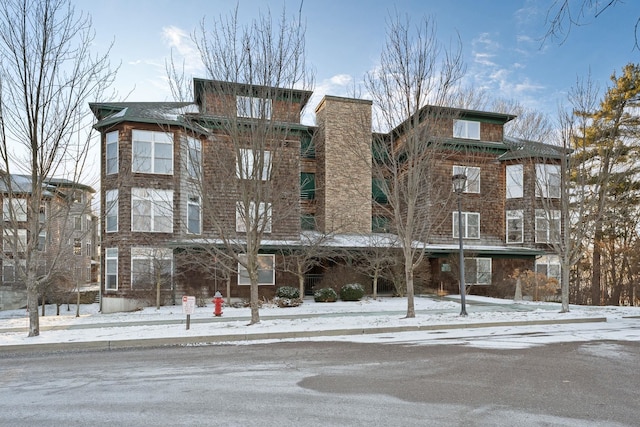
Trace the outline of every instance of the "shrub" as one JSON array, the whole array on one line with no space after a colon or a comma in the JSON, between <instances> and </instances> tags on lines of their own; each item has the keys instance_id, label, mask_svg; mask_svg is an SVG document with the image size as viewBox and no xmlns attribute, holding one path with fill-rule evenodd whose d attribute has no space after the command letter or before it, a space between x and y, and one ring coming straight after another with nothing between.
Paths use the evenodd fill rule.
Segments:
<instances>
[{"instance_id":1,"label":"shrub","mask_svg":"<svg viewBox=\"0 0 640 427\"><path fill-rule=\"evenodd\" d=\"M299 289L295 287L289 286L283 286L276 289L276 297L281 298L286 298L293 299L300 298L300 296Z\"/></svg>"},{"instance_id":2,"label":"shrub","mask_svg":"<svg viewBox=\"0 0 640 427\"><path fill-rule=\"evenodd\" d=\"M335 302L337 299L337 294L334 289L330 288L322 288L314 292L314 300L317 302Z\"/></svg>"},{"instance_id":3,"label":"shrub","mask_svg":"<svg viewBox=\"0 0 640 427\"><path fill-rule=\"evenodd\" d=\"M356 283L350 283L352 284L347 284L343 286L340 290L340 298L344 301L358 301L364 296L365 292L363 288L360 284Z\"/></svg>"},{"instance_id":4,"label":"shrub","mask_svg":"<svg viewBox=\"0 0 640 427\"><path fill-rule=\"evenodd\" d=\"M300 296L299 289L295 287L287 286L283 286L278 288L277 287L275 301L279 307L283 308L286 307L294 307L298 306L302 304L302 299L298 296Z\"/></svg>"}]
</instances>

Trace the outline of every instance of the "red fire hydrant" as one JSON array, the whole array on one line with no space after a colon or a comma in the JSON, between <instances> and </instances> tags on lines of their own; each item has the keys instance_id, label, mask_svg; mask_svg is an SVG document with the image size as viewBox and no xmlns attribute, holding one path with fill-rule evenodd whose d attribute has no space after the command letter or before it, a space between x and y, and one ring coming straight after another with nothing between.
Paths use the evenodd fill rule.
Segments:
<instances>
[{"instance_id":1,"label":"red fire hydrant","mask_svg":"<svg viewBox=\"0 0 640 427\"><path fill-rule=\"evenodd\" d=\"M224 301L220 292L218 291L217 290L212 301L213 302L215 306L214 311L214 315L217 316L221 316L222 314L222 305Z\"/></svg>"}]
</instances>

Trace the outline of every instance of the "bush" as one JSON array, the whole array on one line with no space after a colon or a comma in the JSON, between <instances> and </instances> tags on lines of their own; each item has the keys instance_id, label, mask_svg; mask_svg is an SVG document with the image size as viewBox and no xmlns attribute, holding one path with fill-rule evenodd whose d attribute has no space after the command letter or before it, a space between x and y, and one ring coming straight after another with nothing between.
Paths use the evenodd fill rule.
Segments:
<instances>
[{"instance_id":1,"label":"bush","mask_svg":"<svg viewBox=\"0 0 640 427\"><path fill-rule=\"evenodd\" d=\"M281 298L295 299L300 298L300 295L299 290L297 287L287 286L283 286L276 289L276 297Z\"/></svg>"},{"instance_id":2,"label":"bush","mask_svg":"<svg viewBox=\"0 0 640 427\"><path fill-rule=\"evenodd\" d=\"M279 307L283 308L286 307L294 307L298 306L302 304L302 299L298 296L300 296L299 289L295 287L287 286L283 286L278 288L277 287L275 301Z\"/></svg>"},{"instance_id":3,"label":"bush","mask_svg":"<svg viewBox=\"0 0 640 427\"><path fill-rule=\"evenodd\" d=\"M314 300L317 302L335 302L337 299L337 294L334 289L330 288L323 288L314 292Z\"/></svg>"},{"instance_id":4,"label":"bush","mask_svg":"<svg viewBox=\"0 0 640 427\"><path fill-rule=\"evenodd\" d=\"M344 301L358 301L364 296L365 292L363 288L360 284L356 283L348 284L343 286L340 290L340 298Z\"/></svg>"}]
</instances>

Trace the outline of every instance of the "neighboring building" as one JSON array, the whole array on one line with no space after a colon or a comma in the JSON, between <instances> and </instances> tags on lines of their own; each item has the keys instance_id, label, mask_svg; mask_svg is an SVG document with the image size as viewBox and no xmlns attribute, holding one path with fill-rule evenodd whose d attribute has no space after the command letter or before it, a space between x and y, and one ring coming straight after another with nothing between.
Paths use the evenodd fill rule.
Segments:
<instances>
[{"instance_id":1,"label":"neighboring building","mask_svg":"<svg viewBox=\"0 0 640 427\"><path fill-rule=\"evenodd\" d=\"M37 276L41 281L40 298L44 297L49 302L67 302L71 300L70 295L78 288L98 281L97 218L91 211L92 198L95 190L88 186L63 179L51 178L43 184L41 201L34 203L31 197L31 177L26 175L2 173L0 179L0 195L2 199L3 227L3 248L0 260L2 264L0 287L0 309L13 309L27 307L26 285L21 275L26 265L26 256L29 251L28 247L32 247L30 255L37 265ZM29 227L32 216L37 216L37 232ZM32 207L38 205L37 211Z\"/></svg>"},{"instance_id":2,"label":"neighboring building","mask_svg":"<svg viewBox=\"0 0 640 427\"><path fill-rule=\"evenodd\" d=\"M287 158L285 163L275 163L264 182L277 181L288 185L263 206L253 207L269 213L261 258L260 295L272 297L277 286L292 284L291 278L279 269L283 259L275 254L282 248L302 246L301 233L331 235L325 245L365 250L368 236L394 230L390 220L379 207L386 202L371 174L372 154L372 104L366 100L325 96L316 108L317 127L300 124L300 113L312 95L308 91L268 88L275 96L267 103L251 97L249 85L194 79L195 102L126 103L97 103L89 105L97 119L95 128L101 132L102 308L104 312L136 309L148 297L151 282L161 280L167 303L178 301L186 285L208 287L214 279L198 273L189 274L179 262L174 252L204 238L214 242L219 232L234 232L241 237L243 232L238 213L238 195L232 182L241 163L253 158L247 149L242 161L228 150L229 114L237 114L243 126L255 119L242 108L268 109L269 117L288 133L279 155ZM451 152L436 165L439 182L447 183L446 195L430 204L451 206L450 210L433 211L437 225L425 239L428 257L423 288L456 290L456 278L449 261L458 253L457 214L449 188L452 175L462 172L469 176L463 204L467 282L488 295L508 281L516 268L534 270L559 278L559 258L551 254L550 242L559 236L560 217L544 200L559 204L561 151L549 145L506 138L502 129L515 115L448 108L450 119L443 121L440 135L446 142L443 149ZM215 229L202 212L207 203L224 213L225 230ZM248 298L248 287L242 275L231 275L231 297ZM199 192L195 187L196 170L201 171L204 190ZM292 207L294 215L284 213L284 206ZM263 163L271 165L272 158L262 156Z\"/></svg>"}]
</instances>

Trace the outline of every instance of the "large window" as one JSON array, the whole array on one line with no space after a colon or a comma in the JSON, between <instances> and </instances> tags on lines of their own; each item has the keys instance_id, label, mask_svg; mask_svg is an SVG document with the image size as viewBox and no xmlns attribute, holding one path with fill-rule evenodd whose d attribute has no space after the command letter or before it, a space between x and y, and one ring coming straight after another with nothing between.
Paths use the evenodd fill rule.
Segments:
<instances>
[{"instance_id":1,"label":"large window","mask_svg":"<svg viewBox=\"0 0 640 427\"><path fill-rule=\"evenodd\" d=\"M467 178L465 182L464 193L480 193L480 168L478 167L457 166L453 166L453 175L464 174Z\"/></svg>"},{"instance_id":2,"label":"large window","mask_svg":"<svg viewBox=\"0 0 640 427\"><path fill-rule=\"evenodd\" d=\"M492 262L491 258L465 258L465 282L470 285L490 285L492 276Z\"/></svg>"},{"instance_id":3,"label":"large window","mask_svg":"<svg viewBox=\"0 0 640 427\"><path fill-rule=\"evenodd\" d=\"M201 215L201 208L200 197L196 195L191 195L188 197L187 216L187 232L190 234L201 234L201 222L202 224Z\"/></svg>"},{"instance_id":4,"label":"large window","mask_svg":"<svg viewBox=\"0 0 640 427\"><path fill-rule=\"evenodd\" d=\"M131 250L131 283L132 289L155 289L159 280L162 288L170 289L172 281L173 257L172 253L170 249L162 248L134 247Z\"/></svg>"},{"instance_id":5,"label":"large window","mask_svg":"<svg viewBox=\"0 0 640 427\"><path fill-rule=\"evenodd\" d=\"M454 120L453 132L453 136L456 138L472 139L479 140L480 138L480 122L464 120Z\"/></svg>"},{"instance_id":6,"label":"large window","mask_svg":"<svg viewBox=\"0 0 640 427\"><path fill-rule=\"evenodd\" d=\"M173 134L164 132L158 132L138 130L132 130L132 137L133 154L132 165L132 171L142 173L164 174L173 175Z\"/></svg>"},{"instance_id":7,"label":"large window","mask_svg":"<svg viewBox=\"0 0 640 427\"><path fill-rule=\"evenodd\" d=\"M188 151L187 152L187 170L188 176L195 179L199 178L201 174L202 156L202 151L201 142L199 139L188 137L187 140Z\"/></svg>"},{"instance_id":8,"label":"large window","mask_svg":"<svg viewBox=\"0 0 640 427\"><path fill-rule=\"evenodd\" d=\"M106 175L118 173L118 141L119 135L118 131L106 133Z\"/></svg>"},{"instance_id":9,"label":"large window","mask_svg":"<svg viewBox=\"0 0 640 427\"><path fill-rule=\"evenodd\" d=\"M256 203L251 202L248 209L246 209L244 203L238 202L236 206L236 232L247 232L247 224L252 227L256 218L258 222L257 228L265 233L271 233L271 205L267 203L259 203L257 213L256 210Z\"/></svg>"},{"instance_id":10,"label":"large window","mask_svg":"<svg viewBox=\"0 0 640 427\"><path fill-rule=\"evenodd\" d=\"M467 238L476 239L480 238L480 214L475 212L462 212L462 226L463 238ZM458 230L458 212L453 212L453 237L457 239L459 235Z\"/></svg>"},{"instance_id":11,"label":"large window","mask_svg":"<svg viewBox=\"0 0 640 427\"><path fill-rule=\"evenodd\" d=\"M275 285L275 274L274 263L275 259L274 255L258 255L258 285ZM248 272L244 266L240 263L238 263L238 285L251 285ZM246 264L246 255L239 255L241 261Z\"/></svg>"},{"instance_id":12,"label":"large window","mask_svg":"<svg viewBox=\"0 0 640 427\"><path fill-rule=\"evenodd\" d=\"M107 190L105 193L105 232L118 232L118 190Z\"/></svg>"},{"instance_id":13,"label":"large window","mask_svg":"<svg viewBox=\"0 0 640 427\"><path fill-rule=\"evenodd\" d=\"M118 290L118 248L105 248L105 290Z\"/></svg>"},{"instance_id":14,"label":"large window","mask_svg":"<svg viewBox=\"0 0 640 427\"><path fill-rule=\"evenodd\" d=\"M561 188L561 182L560 165L544 164L536 164L536 187L535 191L536 197L555 198L560 198Z\"/></svg>"},{"instance_id":15,"label":"large window","mask_svg":"<svg viewBox=\"0 0 640 427\"><path fill-rule=\"evenodd\" d=\"M506 198L523 198L523 165L506 165L506 192L507 190Z\"/></svg>"},{"instance_id":16,"label":"large window","mask_svg":"<svg viewBox=\"0 0 640 427\"><path fill-rule=\"evenodd\" d=\"M561 220L560 222L561 212L558 210L547 211L543 209L536 209L535 214L535 239L536 243L555 243L559 242L561 229Z\"/></svg>"},{"instance_id":17,"label":"large window","mask_svg":"<svg viewBox=\"0 0 640 427\"><path fill-rule=\"evenodd\" d=\"M390 231L389 226L389 218L384 216L375 215L373 216L372 217L372 232L375 233L387 233Z\"/></svg>"},{"instance_id":18,"label":"large window","mask_svg":"<svg viewBox=\"0 0 640 427\"><path fill-rule=\"evenodd\" d=\"M271 120L272 104L271 99L267 99L243 96L237 96L236 100L237 114L238 117L256 118Z\"/></svg>"},{"instance_id":19,"label":"large window","mask_svg":"<svg viewBox=\"0 0 640 427\"><path fill-rule=\"evenodd\" d=\"M389 182L382 178L372 178L372 196L373 200L377 203L384 204L388 204L388 199L387 195L389 190Z\"/></svg>"},{"instance_id":20,"label":"large window","mask_svg":"<svg viewBox=\"0 0 640 427\"><path fill-rule=\"evenodd\" d=\"M316 187L315 174L313 173L300 173L300 195L301 199L311 200L315 198L315 191Z\"/></svg>"},{"instance_id":21,"label":"large window","mask_svg":"<svg viewBox=\"0 0 640 427\"><path fill-rule=\"evenodd\" d=\"M9 221L14 220L18 222L23 222L27 221L27 200L22 198L4 198L3 203L3 217L4 221Z\"/></svg>"},{"instance_id":22,"label":"large window","mask_svg":"<svg viewBox=\"0 0 640 427\"><path fill-rule=\"evenodd\" d=\"M14 248L18 252L25 252L27 245L27 229L11 229L5 228L4 231L3 250L6 252L14 252Z\"/></svg>"},{"instance_id":23,"label":"large window","mask_svg":"<svg viewBox=\"0 0 640 427\"><path fill-rule=\"evenodd\" d=\"M142 188L132 188L132 231L139 232L173 232L173 191Z\"/></svg>"},{"instance_id":24,"label":"large window","mask_svg":"<svg viewBox=\"0 0 640 427\"><path fill-rule=\"evenodd\" d=\"M315 158L316 155L315 150L315 146L311 134L303 134L301 137L301 158Z\"/></svg>"},{"instance_id":25,"label":"large window","mask_svg":"<svg viewBox=\"0 0 640 427\"><path fill-rule=\"evenodd\" d=\"M314 215L312 214L302 214L301 217L301 229L309 231L316 230L316 220Z\"/></svg>"},{"instance_id":26,"label":"large window","mask_svg":"<svg viewBox=\"0 0 640 427\"><path fill-rule=\"evenodd\" d=\"M238 178L243 179L261 180L265 181L270 179L271 165L271 152L263 150L239 149L236 161L236 174Z\"/></svg>"},{"instance_id":27,"label":"large window","mask_svg":"<svg viewBox=\"0 0 640 427\"><path fill-rule=\"evenodd\" d=\"M561 270L560 259L558 255L545 255L536 259L535 268L536 273L542 274L550 278L556 279L559 285L561 282Z\"/></svg>"},{"instance_id":28,"label":"large window","mask_svg":"<svg viewBox=\"0 0 640 427\"><path fill-rule=\"evenodd\" d=\"M506 231L507 243L523 243L523 210L510 210L506 212Z\"/></svg>"}]
</instances>

